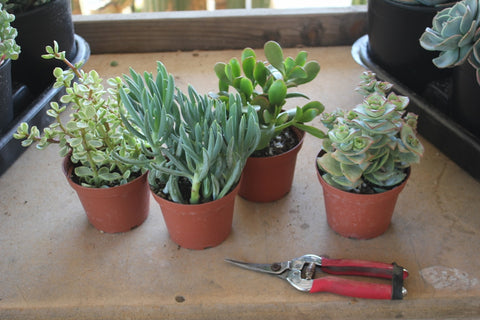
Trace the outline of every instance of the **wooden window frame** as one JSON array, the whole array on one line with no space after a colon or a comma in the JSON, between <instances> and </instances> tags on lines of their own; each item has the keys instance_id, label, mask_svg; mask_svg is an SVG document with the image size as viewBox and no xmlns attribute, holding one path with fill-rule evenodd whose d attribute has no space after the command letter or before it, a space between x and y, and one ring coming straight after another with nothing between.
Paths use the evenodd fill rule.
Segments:
<instances>
[{"instance_id":1,"label":"wooden window frame","mask_svg":"<svg viewBox=\"0 0 480 320\"><path fill-rule=\"evenodd\" d=\"M75 32L88 41L92 54L109 53L127 53L150 52L237 49L246 47L259 48L268 40L277 40L283 47L314 46L329 46L350 45L367 31L367 6L353 6L344 8L288 9L243 9L208 11L163 12L122 14L74 15Z\"/></svg>"}]
</instances>

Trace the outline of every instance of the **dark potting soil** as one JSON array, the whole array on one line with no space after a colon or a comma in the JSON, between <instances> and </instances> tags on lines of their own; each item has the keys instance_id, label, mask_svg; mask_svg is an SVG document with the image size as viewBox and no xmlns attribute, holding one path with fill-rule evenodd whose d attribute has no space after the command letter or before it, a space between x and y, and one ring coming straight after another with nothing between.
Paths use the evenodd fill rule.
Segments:
<instances>
[{"instance_id":1,"label":"dark potting soil","mask_svg":"<svg viewBox=\"0 0 480 320\"><path fill-rule=\"evenodd\" d=\"M255 157L268 157L278 155L286 152L292 149L299 143L299 139L291 127L285 129L278 135L274 137L266 148L259 150L257 150L250 156Z\"/></svg>"}]
</instances>

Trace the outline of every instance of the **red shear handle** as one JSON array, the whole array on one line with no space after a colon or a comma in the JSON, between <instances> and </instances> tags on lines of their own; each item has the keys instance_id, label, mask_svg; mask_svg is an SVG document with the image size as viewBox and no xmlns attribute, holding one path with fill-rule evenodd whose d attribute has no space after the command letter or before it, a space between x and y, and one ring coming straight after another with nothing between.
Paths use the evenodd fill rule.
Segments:
<instances>
[{"instance_id":1,"label":"red shear handle","mask_svg":"<svg viewBox=\"0 0 480 320\"><path fill-rule=\"evenodd\" d=\"M377 277L391 279L393 275L394 264L390 264L379 262L360 260L334 259L322 258L322 271L330 274L353 275L364 276ZM408 278L408 271L403 268L403 279Z\"/></svg>"},{"instance_id":2,"label":"red shear handle","mask_svg":"<svg viewBox=\"0 0 480 320\"><path fill-rule=\"evenodd\" d=\"M314 279L310 293L319 292L328 292L345 296L370 299L392 299L392 285L369 283L327 276L322 278Z\"/></svg>"}]
</instances>

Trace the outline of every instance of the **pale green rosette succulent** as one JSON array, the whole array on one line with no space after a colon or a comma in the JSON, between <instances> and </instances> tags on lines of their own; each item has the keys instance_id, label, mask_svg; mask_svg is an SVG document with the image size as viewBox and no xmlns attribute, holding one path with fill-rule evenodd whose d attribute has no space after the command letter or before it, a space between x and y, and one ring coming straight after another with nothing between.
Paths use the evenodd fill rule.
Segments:
<instances>
[{"instance_id":1,"label":"pale green rosette succulent","mask_svg":"<svg viewBox=\"0 0 480 320\"><path fill-rule=\"evenodd\" d=\"M440 51L440 55L431 61L439 68L444 68L458 66L467 61L477 69L477 80L480 84L480 19L479 0L463 0L448 8L442 10L435 16L432 22L432 28L426 28L420 39L420 43L423 48L430 51Z\"/></svg>"},{"instance_id":2,"label":"pale green rosette succulent","mask_svg":"<svg viewBox=\"0 0 480 320\"><path fill-rule=\"evenodd\" d=\"M325 173L321 176L330 184L342 190L363 193L367 188L372 192L382 192L400 183L405 179L407 174L406 169L413 163L419 162L424 150L422 145L416 136L417 116L411 113L404 115L409 99L404 96L399 96L390 91L392 87L391 83L377 81L374 73L366 72L362 77L362 82L357 91L365 96L364 101L348 112L341 110L322 115L322 121L329 130L328 136L323 142L323 149L325 153L317 159L319 169Z\"/></svg>"}]
</instances>

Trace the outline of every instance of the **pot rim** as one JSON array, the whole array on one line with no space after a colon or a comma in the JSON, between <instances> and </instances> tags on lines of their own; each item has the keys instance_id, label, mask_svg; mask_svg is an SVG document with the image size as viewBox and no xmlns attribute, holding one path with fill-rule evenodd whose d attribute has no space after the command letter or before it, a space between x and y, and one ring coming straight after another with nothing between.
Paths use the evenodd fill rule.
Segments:
<instances>
[{"instance_id":1,"label":"pot rim","mask_svg":"<svg viewBox=\"0 0 480 320\"><path fill-rule=\"evenodd\" d=\"M62 165L62 170L65 176L70 184L74 184L76 188L86 190L111 190L113 189L118 190L121 188L138 181L138 180L142 179L146 179L146 175L147 175L149 171L146 171L136 178L124 184L118 185L111 187L106 188L86 187L76 182L72 179L74 166L73 162L71 162L70 155L68 155L64 157Z\"/></svg>"}]
</instances>

